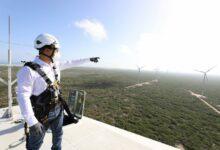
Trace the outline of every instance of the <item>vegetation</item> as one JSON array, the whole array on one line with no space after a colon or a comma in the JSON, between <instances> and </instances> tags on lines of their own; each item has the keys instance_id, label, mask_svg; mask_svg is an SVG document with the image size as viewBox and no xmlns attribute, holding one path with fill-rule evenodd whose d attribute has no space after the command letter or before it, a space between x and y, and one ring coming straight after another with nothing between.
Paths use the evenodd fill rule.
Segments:
<instances>
[{"instance_id":1,"label":"vegetation","mask_svg":"<svg viewBox=\"0 0 220 150\"><path fill-rule=\"evenodd\" d=\"M209 150L207 149L215 150L220 149L220 116L213 111L196 98L192 96L183 89L189 89L197 93L201 93L201 84L202 76L183 75L160 73L158 77L159 82L151 85L145 85L141 87L126 89L124 87L137 83L137 72L126 70L111 70L88 68L76 68L62 72L62 87L64 95L68 96L68 90L72 88L86 90L87 96L84 115L112 125L141 135L171 145L182 144L186 149L193 150ZM216 105L220 105L220 78L214 77L210 77L207 87L206 96L208 96L207 101L219 110L220 108ZM142 72L140 78L142 82L154 80L156 75L152 72ZM7 89L0 83L0 98L7 96ZM7 100L0 99L0 106L4 107L8 104L4 102Z\"/></svg>"}]
</instances>

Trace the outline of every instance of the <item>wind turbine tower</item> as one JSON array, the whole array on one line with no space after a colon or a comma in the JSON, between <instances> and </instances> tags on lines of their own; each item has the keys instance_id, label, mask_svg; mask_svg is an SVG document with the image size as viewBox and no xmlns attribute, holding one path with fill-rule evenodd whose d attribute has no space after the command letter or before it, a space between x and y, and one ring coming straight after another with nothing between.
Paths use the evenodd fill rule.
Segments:
<instances>
[{"instance_id":1,"label":"wind turbine tower","mask_svg":"<svg viewBox=\"0 0 220 150\"><path fill-rule=\"evenodd\" d=\"M159 79L159 68L157 67L154 69L155 73L155 79Z\"/></svg>"},{"instance_id":2,"label":"wind turbine tower","mask_svg":"<svg viewBox=\"0 0 220 150\"><path fill-rule=\"evenodd\" d=\"M215 68L215 67L216 66L212 67L205 71L198 70L194 70L196 71L203 74L203 79L202 83L203 83L202 95L204 95L206 91L206 84L208 81L207 73L211 71L211 70Z\"/></svg>"},{"instance_id":3,"label":"wind turbine tower","mask_svg":"<svg viewBox=\"0 0 220 150\"><path fill-rule=\"evenodd\" d=\"M140 82L140 78L141 70L146 66L138 66L137 64L138 74L138 85Z\"/></svg>"}]
</instances>

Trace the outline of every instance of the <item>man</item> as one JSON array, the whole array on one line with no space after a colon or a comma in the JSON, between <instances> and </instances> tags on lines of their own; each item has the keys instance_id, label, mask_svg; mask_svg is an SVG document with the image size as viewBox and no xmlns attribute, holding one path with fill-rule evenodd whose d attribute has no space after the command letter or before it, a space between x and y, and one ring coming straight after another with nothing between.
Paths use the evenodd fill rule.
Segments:
<instances>
[{"instance_id":1,"label":"man","mask_svg":"<svg viewBox=\"0 0 220 150\"><path fill-rule=\"evenodd\" d=\"M61 145L63 132L62 128L63 122L63 108L62 104L59 100L60 88L59 89L60 75L60 70L55 65L54 59L58 53L60 46L57 38L49 34L40 34L36 39L34 43L35 47L39 52L39 56L37 56L33 62L25 63L24 67L17 73L18 85L17 93L17 97L21 112L29 128L29 136L28 140L26 144L26 148L32 150L37 150L41 147L46 131L50 127L52 134L52 150L61 150ZM82 63L88 61L98 62L98 57L86 59L81 60ZM80 64L80 61L76 61L77 64ZM74 64L74 60L72 63Z\"/></svg>"}]
</instances>

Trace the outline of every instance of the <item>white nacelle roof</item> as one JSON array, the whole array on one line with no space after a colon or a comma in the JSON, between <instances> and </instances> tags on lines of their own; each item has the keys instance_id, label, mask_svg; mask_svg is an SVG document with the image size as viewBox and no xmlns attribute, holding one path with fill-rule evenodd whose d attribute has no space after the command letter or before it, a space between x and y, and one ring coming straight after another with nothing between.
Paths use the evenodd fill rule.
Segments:
<instances>
[{"instance_id":1,"label":"white nacelle roof","mask_svg":"<svg viewBox=\"0 0 220 150\"><path fill-rule=\"evenodd\" d=\"M150 139L118 128L109 125L95 120L84 116L77 124L72 124L68 125L63 128L64 134L63 136L62 147L63 150L177 150L177 149L168 145ZM13 106L13 113L14 119L10 121L6 121L0 118L0 145L1 149L8 149L11 145L13 150L25 150L25 142L18 141L24 136L23 122L18 124L14 123L14 121L21 118L20 111L18 106ZM52 133L46 133L43 144L41 149L50 149L52 145ZM0 117L4 113L5 109L1 108L0 111Z\"/></svg>"}]
</instances>

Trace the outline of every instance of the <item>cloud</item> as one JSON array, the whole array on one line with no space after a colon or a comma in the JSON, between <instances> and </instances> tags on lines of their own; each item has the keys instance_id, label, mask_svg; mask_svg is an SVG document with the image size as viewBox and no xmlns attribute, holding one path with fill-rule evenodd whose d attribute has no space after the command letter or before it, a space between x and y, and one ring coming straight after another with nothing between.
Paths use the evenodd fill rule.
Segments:
<instances>
[{"instance_id":1,"label":"cloud","mask_svg":"<svg viewBox=\"0 0 220 150\"><path fill-rule=\"evenodd\" d=\"M84 30L84 33L89 35L93 40L98 41L106 40L107 38L107 33L103 24L100 22L96 20L92 20L85 19L78 21L75 22L75 26Z\"/></svg>"},{"instance_id":2,"label":"cloud","mask_svg":"<svg viewBox=\"0 0 220 150\"><path fill-rule=\"evenodd\" d=\"M130 49L130 47L124 44L122 44L121 46L120 44L119 51L122 53L128 55L132 55L133 53L132 49Z\"/></svg>"},{"instance_id":3,"label":"cloud","mask_svg":"<svg viewBox=\"0 0 220 150\"><path fill-rule=\"evenodd\" d=\"M218 18L220 17L220 2L213 0L209 2L204 0L198 1L194 0L194 1L187 0L183 1L172 0L167 3L167 7L163 8L160 13L161 17L157 32L145 33L140 34L139 38L135 40L133 45L131 45L133 53L135 53L136 61L149 66L159 66L163 68L167 68L171 70L177 71L181 71L192 72L194 69L207 68L211 67L216 64L220 66L219 58L220 52L220 43L219 45L220 37L220 22Z\"/></svg>"}]
</instances>

